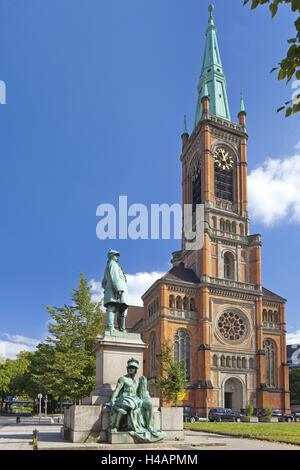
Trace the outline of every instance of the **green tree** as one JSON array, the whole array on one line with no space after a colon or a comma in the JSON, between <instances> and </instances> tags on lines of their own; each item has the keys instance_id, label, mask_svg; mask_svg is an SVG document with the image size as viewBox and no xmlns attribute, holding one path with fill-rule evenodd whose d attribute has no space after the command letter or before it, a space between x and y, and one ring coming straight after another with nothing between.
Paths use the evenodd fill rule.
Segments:
<instances>
[{"instance_id":1,"label":"green tree","mask_svg":"<svg viewBox=\"0 0 300 470\"><path fill-rule=\"evenodd\" d=\"M289 375L290 390L290 394L291 404L293 405L300 404L300 368L293 368Z\"/></svg>"},{"instance_id":2,"label":"green tree","mask_svg":"<svg viewBox=\"0 0 300 470\"><path fill-rule=\"evenodd\" d=\"M10 383L12 376L12 372L7 361L2 361L0 364L0 386L1 406L1 410L3 409L3 405L5 400L5 398L9 393L10 387Z\"/></svg>"},{"instance_id":3,"label":"green tree","mask_svg":"<svg viewBox=\"0 0 300 470\"><path fill-rule=\"evenodd\" d=\"M100 334L105 330L104 319L104 315L101 309L101 302L96 303L92 302L91 286L90 286L82 273L80 273L80 279L78 289L72 289L71 296L72 304L57 308L55 307L46 306L49 313L52 318L53 322L48 324L48 330L51 336L47 337L46 341L51 344L54 344L58 349L72 348L85 350L91 352L96 343L96 336Z\"/></svg>"},{"instance_id":4,"label":"green tree","mask_svg":"<svg viewBox=\"0 0 300 470\"><path fill-rule=\"evenodd\" d=\"M0 363L0 382L1 404L1 408L2 410L5 398L7 395L14 396L23 394L25 387L24 376L29 367L30 361L29 357L30 353L26 351L18 353L16 360L6 359L4 362Z\"/></svg>"},{"instance_id":5,"label":"green tree","mask_svg":"<svg viewBox=\"0 0 300 470\"><path fill-rule=\"evenodd\" d=\"M295 37L287 40L289 47L286 55L278 65L280 67L274 67L271 72L278 70L278 80L286 80L288 84L292 78L300 79L300 15L297 19L294 23L296 30ZM300 0L251 0L251 10L257 8L259 5L268 4L272 17L276 15L278 11L279 4L285 3L286 4L290 4L291 11L300 13ZM286 117L287 117L300 111L300 93L293 99L288 101L277 110L279 111L286 109ZM246 5L250 0L244 0L244 5Z\"/></svg>"},{"instance_id":6,"label":"green tree","mask_svg":"<svg viewBox=\"0 0 300 470\"><path fill-rule=\"evenodd\" d=\"M39 344L30 364L28 374L27 391L31 396L36 398L39 392L44 396L47 394L48 398L56 402L65 400L76 401L89 394L95 384L94 357L85 350L73 348L59 348L46 344Z\"/></svg>"},{"instance_id":7,"label":"green tree","mask_svg":"<svg viewBox=\"0 0 300 470\"><path fill-rule=\"evenodd\" d=\"M78 289L72 289L71 296L71 305L65 305L61 307L46 307L51 317L48 327L49 334L45 342L38 346L32 357L28 372L25 378L27 390L31 397L36 397L39 392L55 400L67 400L76 401L88 395L95 385L95 356L92 350L96 343L96 336L100 334L105 330L104 318L100 302L92 302L91 288L81 272Z\"/></svg>"},{"instance_id":8,"label":"green tree","mask_svg":"<svg viewBox=\"0 0 300 470\"><path fill-rule=\"evenodd\" d=\"M161 371L161 375L157 379L153 387L161 391L162 396L167 403L174 403L176 407L178 400L178 396L184 392L189 383L186 377L186 372L184 364L181 362L177 362L174 360L174 356L172 348L168 342L169 341L164 341L161 346L161 351L159 355L159 364Z\"/></svg>"}]
</instances>

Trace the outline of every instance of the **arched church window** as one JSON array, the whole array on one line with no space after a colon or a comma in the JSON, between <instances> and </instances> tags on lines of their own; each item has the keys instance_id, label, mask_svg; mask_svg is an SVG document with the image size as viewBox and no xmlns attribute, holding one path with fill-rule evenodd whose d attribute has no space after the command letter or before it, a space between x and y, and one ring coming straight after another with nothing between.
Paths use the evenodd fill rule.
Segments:
<instances>
[{"instance_id":1,"label":"arched church window","mask_svg":"<svg viewBox=\"0 0 300 470\"><path fill-rule=\"evenodd\" d=\"M266 339L263 344L265 353L265 357L266 379L266 385L269 387L275 387L276 385L276 376L275 378L276 370L275 364L276 358L276 348L275 344L272 340L268 339Z\"/></svg>"},{"instance_id":2,"label":"arched church window","mask_svg":"<svg viewBox=\"0 0 300 470\"><path fill-rule=\"evenodd\" d=\"M175 299L174 295L170 295L169 298L169 308L175 308Z\"/></svg>"},{"instance_id":3,"label":"arched church window","mask_svg":"<svg viewBox=\"0 0 300 470\"><path fill-rule=\"evenodd\" d=\"M177 296L176 299L176 308L178 309L182 309L182 298L179 296Z\"/></svg>"},{"instance_id":4,"label":"arched church window","mask_svg":"<svg viewBox=\"0 0 300 470\"><path fill-rule=\"evenodd\" d=\"M228 252L224 254L224 278L227 279L234 279L234 258L232 254Z\"/></svg>"},{"instance_id":5,"label":"arched church window","mask_svg":"<svg viewBox=\"0 0 300 470\"><path fill-rule=\"evenodd\" d=\"M268 314L266 309L264 309L263 312L263 322L268 322Z\"/></svg>"},{"instance_id":6,"label":"arched church window","mask_svg":"<svg viewBox=\"0 0 300 470\"><path fill-rule=\"evenodd\" d=\"M191 363L191 344L190 337L187 331L182 329L175 331L174 340L174 358L175 362L182 362L185 368L186 372L186 377L189 381L190 377Z\"/></svg>"},{"instance_id":7,"label":"arched church window","mask_svg":"<svg viewBox=\"0 0 300 470\"><path fill-rule=\"evenodd\" d=\"M196 162L194 166L192 173L191 179L192 185L192 208L193 212L195 211L196 207L197 204L201 204L201 189L202 191L201 182L201 169L199 161Z\"/></svg>"}]
</instances>

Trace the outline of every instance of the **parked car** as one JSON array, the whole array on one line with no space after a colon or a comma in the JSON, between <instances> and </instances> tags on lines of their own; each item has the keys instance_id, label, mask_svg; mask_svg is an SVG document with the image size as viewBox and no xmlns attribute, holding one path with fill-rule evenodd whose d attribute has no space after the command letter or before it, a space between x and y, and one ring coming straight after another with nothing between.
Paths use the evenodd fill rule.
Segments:
<instances>
[{"instance_id":1,"label":"parked car","mask_svg":"<svg viewBox=\"0 0 300 470\"><path fill-rule=\"evenodd\" d=\"M209 412L208 417L209 421L213 422L214 421L220 422L221 421L228 421L239 422L241 419L242 415L239 413L228 408L211 408Z\"/></svg>"},{"instance_id":2,"label":"parked car","mask_svg":"<svg viewBox=\"0 0 300 470\"><path fill-rule=\"evenodd\" d=\"M298 411L293 411L292 414L293 420L296 421L300 421L300 412Z\"/></svg>"},{"instance_id":3,"label":"parked car","mask_svg":"<svg viewBox=\"0 0 300 470\"><path fill-rule=\"evenodd\" d=\"M272 409L271 417L279 418L278 419L278 421L282 421L289 422L294 420L292 419L294 419L292 414L283 413L282 410L278 409ZM260 419L261 417L263 418L267 417L267 414L266 409L260 409L258 410L257 411L257 415Z\"/></svg>"},{"instance_id":4,"label":"parked car","mask_svg":"<svg viewBox=\"0 0 300 470\"><path fill-rule=\"evenodd\" d=\"M277 417L279 421L283 422L281 421L289 422L293 421L293 417L292 414L290 414L282 412L282 410L278 409L272 409L272 413L271 416L273 417Z\"/></svg>"},{"instance_id":5,"label":"parked car","mask_svg":"<svg viewBox=\"0 0 300 470\"><path fill-rule=\"evenodd\" d=\"M290 422L294 421L294 417L292 412L291 414L286 413L282 413L281 421ZM300 417L300 412L299 415Z\"/></svg>"},{"instance_id":6,"label":"parked car","mask_svg":"<svg viewBox=\"0 0 300 470\"><path fill-rule=\"evenodd\" d=\"M272 411L271 416L273 417L277 417L279 419L283 418L282 417L282 410L278 409L272 409Z\"/></svg>"},{"instance_id":7,"label":"parked car","mask_svg":"<svg viewBox=\"0 0 300 470\"><path fill-rule=\"evenodd\" d=\"M184 422L189 422L193 423L197 421L200 421L199 416L190 411L191 412L186 411L188 412L184 412L183 416L184 420Z\"/></svg>"},{"instance_id":8,"label":"parked car","mask_svg":"<svg viewBox=\"0 0 300 470\"><path fill-rule=\"evenodd\" d=\"M197 414L195 415L190 416L189 421L189 422L193 423L198 421L199 422L200 420L198 415Z\"/></svg>"}]
</instances>

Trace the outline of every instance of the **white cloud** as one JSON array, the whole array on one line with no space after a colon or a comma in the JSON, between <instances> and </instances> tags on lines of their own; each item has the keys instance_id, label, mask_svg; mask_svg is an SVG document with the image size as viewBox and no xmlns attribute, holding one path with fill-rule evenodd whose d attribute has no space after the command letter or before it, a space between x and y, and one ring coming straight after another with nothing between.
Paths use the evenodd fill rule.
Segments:
<instances>
[{"instance_id":1,"label":"white cloud","mask_svg":"<svg viewBox=\"0 0 300 470\"><path fill-rule=\"evenodd\" d=\"M300 344L300 329L299 329L292 333L287 333L286 338L286 343L289 344Z\"/></svg>"},{"instance_id":2,"label":"white cloud","mask_svg":"<svg viewBox=\"0 0 300 470\"><path fill-rule=\"evenodd\" d=\"M42 341L40 340L30 338L20 335L11 335L5 332L4 336L8 339L6 340L0 340L0 356L11 359L16 359L18 353L22 351L34 351L36 346Z\"/></svg>"},{"instance_id":3,"label":"white cloud","mask_svg":"<svg viewBox=\"0 0 300 470\"><path fill-rule=\"evenodd\" d=\"M7 333L5 333L6 338L10 341L14 342L15 343L22 343L26 345L31 347L35 347L40 341L40 340L29 338L25 336L21 335L11 335Z\"/></svg>"},{"instance_id":4,"label":"white cloud","mask_svg":"<svg viewBox=\"0 0 300 470\"><path fill-rule=\"evenodd\" d=\"M129 300L130 305L142 306L143 305L141 297L146 291L155 281L163 276L166 272L141 272L134 274L126 274L127 283ZM92 299L94 302L99 301L103 298L104 292L100 282L98 282L93 279L90 282L92 294Z\"/></svg>"},{"instance_id":5,"label":"white cloud","mask_svg":"<svg viewBox=\"0 0 300 470\"><path fill-rule=\"evenodd\" d=\"M275 159L269 158L260 166L252 171L248 177L248 187L249 211L253 218L267 225L272 225L277 223L284 219L288 221L300 222L300 193L299 189L300 173L300 153L284 159ZM300 142L296 145L300 148Z\"/></svg>"},{"instance_id":6,"label":"white cloud","mask_svg":"<svg viewBox=\"0 0 300 470\"><path fill-rule=\"evenodd\" d=\"M295 146L295 149L300 149L300 141L298 141Z\"/></svg>"}]
</instances>

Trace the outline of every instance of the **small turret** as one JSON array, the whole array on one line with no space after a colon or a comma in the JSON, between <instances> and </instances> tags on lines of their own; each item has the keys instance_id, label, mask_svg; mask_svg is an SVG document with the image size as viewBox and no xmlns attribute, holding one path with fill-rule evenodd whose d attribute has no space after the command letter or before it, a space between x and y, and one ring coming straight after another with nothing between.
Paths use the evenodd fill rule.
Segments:
<instances>
[{"instance_id":1,"label":"small turret","mask_svg":"<svg viewBox=\"0 0 300 470\"><path fill-rule=\"evenodd\" d=\"M246 126L246 114L244 100L243 95L241 92L240 103L240 110L238 114L239 124L244 126L245 128Z\"/></svg>"},{"instance_id":2,"label":"small turret","mask_svg":"<svg viewBox=\"0 0 300 470\"><path fill-rule=\"evenodd\" d=\"M183 131L181 136L182 142L182 149L184 148L188 141L189 137L189 135L187 130L186 119L186 115L184 115L184 122Z\"/></svg>"}]
</instances>

